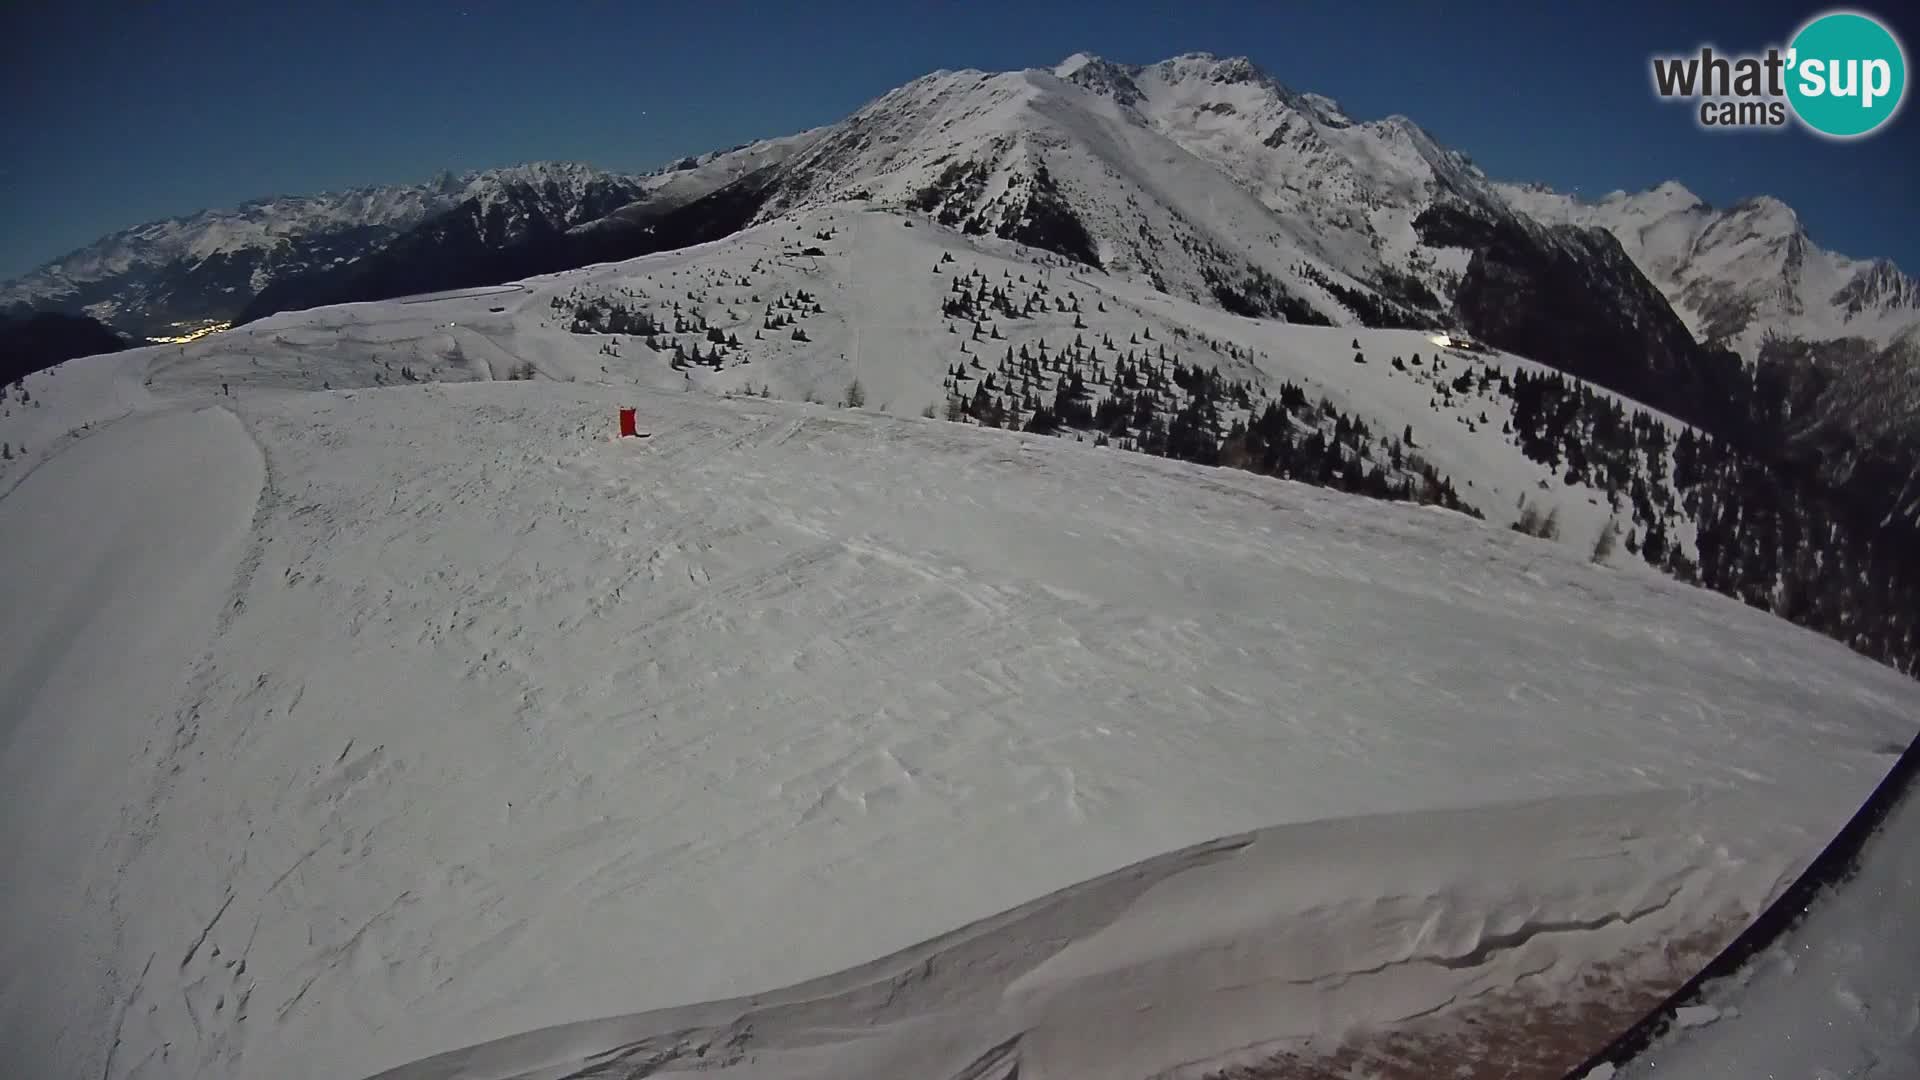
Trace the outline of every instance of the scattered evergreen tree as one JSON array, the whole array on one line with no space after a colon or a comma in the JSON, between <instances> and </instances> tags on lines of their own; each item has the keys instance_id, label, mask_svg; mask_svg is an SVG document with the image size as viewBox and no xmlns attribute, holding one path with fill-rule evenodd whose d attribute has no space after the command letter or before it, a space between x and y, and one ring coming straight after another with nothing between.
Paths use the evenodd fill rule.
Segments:
<instances>
[{"instance_id":1,"label":"scattered evergreen tree","mask_svg":"<svg viewBox=\"0 0 1920 1080\"><path fill-rule=\"evenodd\" d=\"M1620 534L1617 519L1609 518L1598 535L1591 553L1591 561L1596 564L1603 564L1611 558Z\"/></svg>"}]
</instances>

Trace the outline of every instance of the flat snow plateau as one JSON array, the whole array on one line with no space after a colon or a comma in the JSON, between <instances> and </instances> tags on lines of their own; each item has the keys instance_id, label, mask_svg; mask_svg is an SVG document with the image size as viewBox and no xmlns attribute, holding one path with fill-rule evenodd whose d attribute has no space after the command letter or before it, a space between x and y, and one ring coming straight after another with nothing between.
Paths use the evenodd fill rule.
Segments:
<instances>
[{"instance_id":1,"label":"flat snow plateau","mask_svg":"<svg viewBox=\"0 0 1920 1080\"><path fill-rule=\"evenodd\" d=\"M0 1051L6 1075L116 1077L559 1076L617 1062L627 1076L725 1068L744 1076L1116 1076L1258 1069L1373 1052L1377 1075L1417 1076L1422 1045L1485 1062L1506 1032L1550 1028L1577 1061L1634 1008L1671 990L1783 887L1853 811L1914 733L1920 687L1823 639L1728 600L1461 516L1035 436L787 402L549 380L317 391L362 347L324 329L346 309L275 320L281 351L232 352L223 371L256 373L229 398L162 348L79 362L34 382L33 423L71 435L34 438L32 467L0 501L0 769L7 882L0 892ZM566 342L461 317L459 374ZM402 324L442 305L351 308L368 342ZM646 439L610 439L621 405L638 407Z\"/></svg>"}]
</instances>

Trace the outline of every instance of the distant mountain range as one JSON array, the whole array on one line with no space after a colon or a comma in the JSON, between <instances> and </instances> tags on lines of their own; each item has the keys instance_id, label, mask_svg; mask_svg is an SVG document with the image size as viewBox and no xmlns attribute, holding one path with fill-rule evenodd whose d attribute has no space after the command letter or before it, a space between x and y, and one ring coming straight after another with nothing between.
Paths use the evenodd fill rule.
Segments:
<instances>
[{"instance_id":1,"label":"distant mountain range","mask_svg":"<svg viewBox=\"0 0 1920 1080\"><path fill-rule=\"evenodd\" d=\"M1356 122L1328 97L1291 90L1246 60L1192 53L1142 67L1079 54L1050 70L937 72L891 91L831 127L677 161L648 175L619 175L572 163L540 163L335 194L272 198L122 230L0 287L0 310L82 311L135 338L291 306L500 279L499 274L658 249L661 219L733 183L747 190L691 216L752 222L846 197L915 205L961 227L1030 243L1252 314L1337 323L1446 325L1486 300L1467 277L1471 251L1497 233L1526 250L1528 259L1570 259L1619 303L1639 290L1564 226L1603 228L1694 339L1756 359L1769 336L1818 341L1857 336L1876 346L1913 346L1920 329L1920 285L1888 262L1855 260L1813 245L1790 207L1766 197L1716 211L1675 182L1590 203L1534 185L1499 184L1403 116ZM704 233L683 216L667 235ZM1667 338L1675 327L1657 318L1652 337Z\"/></svg>"},{"instance_id":2,"label":"distant mountain range","mask_svg":"<svg viewBox=\"0 0 1920 1080\"><path fill-rule=\"evenodd\" d=\"M246 322L274 312L503 282L715 239L742 228L764 201L755 194L757 179L810 137L806 135L762 142L678 162L658 172L643 177L618 177L571 165L581 180L570 188L528 180L497 185L438 214L355 259L278 276L236 312L235 321ZM556 166L527 166L535 177Z\"/></svg>"},{"instance_id":3,"label":"distant mountain range","mask_svg":"<svg viewBox=\"0 0 1920 1080\"><path fill-rule=\"evenodd\" d=\"M338 273L392 247L389 261L404 260L433 246L431 238L467 234L466 247L447 256L466 258L656 202L671 204L691 200L734 178L772 143L681 160L647 175L622 175L571 163L538 163L436 178L423 184L366 188L320 195L263 198L229 210L211 210L119 231L0 287L0 312L15 315L48 310L89 315L136 340L167 337L210 323L237 320L257 295L293 279Z\"/></svg>"},{"instance_id":4,"label":"distant mountain range","mask_svg":"<svg viewBox=\"0 0 1920 1080\"><path fill-rule=\"evenodd\" d=\"M1772 197L1760 196L1718 210L1673 180L1639 194L1614 193L1594 203L1532 185L1498 185L1512 206L1543 222L1601 227L1611 234L1702 340L1729 345L1744 355L1755 356L1768 336L1818 340L1856 336L1884 346L1899 339L1911 343L1920 331L1920 284L1885 259L1857 260L1814 245L1792 208Z\"/></svg>"}]
</instances>

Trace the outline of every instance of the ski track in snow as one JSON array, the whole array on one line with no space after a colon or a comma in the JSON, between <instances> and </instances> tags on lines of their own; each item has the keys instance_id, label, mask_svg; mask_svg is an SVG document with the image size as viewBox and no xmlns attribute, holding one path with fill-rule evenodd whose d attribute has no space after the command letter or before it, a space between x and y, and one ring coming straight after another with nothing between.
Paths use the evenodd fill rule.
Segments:
<instances>
[{"instance_id":1,"label":"ski track in snow","mask_svg":"<svg viewBox=\"0 0 1920 1080\"><path fill-rule=\"evenodd\" d=\"M174 721L162 704L179 698L181 672L219 616L219 605L245 540L262 478L260 455L230 412L206 409L157 413L118 423L56 455L7 496L0 518L0 549L8 553L0 584L0 720L0 789L7 793L9 828L0 831L0 863L8 867L1 901L9 930L0 957L0 999L6 1002L0 1044L23 1057L16 1075L62 1075L58 1062L83 1062L109 1051L116 997L139 965L123 932L154 899L114 886L152 823L144 816L146 793L182 760L197 721Z\"/></svg>"},{"instance_id":2,"label":"ski track in snow","mask_svg":"<svg viewBox=\"0 0 1920 1080\"><path fill-rule=\"evenodd\" d=\"M0 1029L24 1076L362 1076L507 1035L615 1015L652 1038L659 1010L765 992L858 966L1131 864L1253 829L1401 814L1341 875L1281 873L1254 889L1225 870L1206 895L1271 899L1222 923L1089 888L1105 915L1046 928L1039 951L979 946L1001 982L940 981L936 999L1153 962L1250 948L1249 985L1273 982L1328 1029L1448 1011L1524 974L1548 1000L1576 985L1583 964L1737 924L1819 847L1887 767L1886 745L1911 738L1920 692L1893 672L1734 602L1455 515L1052 439L789 403L688 394L678 373L640 388L545 382L346 389L426 348L438 379L484 378L518 362L585 378L596 341L533 325L535 314L566 285L738 256L738 247L706 248L537 282L497 318L480 301L328 308L195 343L69 364L33 384L50 430L155 408L47 448L0 501L0 617L8 631L4 764L11 830ZM927 272L932 231L856 214L871 260L823 258L815 290L846 315L844 337L715 375L715 390L774 376L792 388L843 385L851 363L877 400L911 411L937 388L941 361L914 352L940 319L900 318L899 266ZM1353 401L1396 399L1353 381L1346 330L1299 332L1167 304L1171 315L1273 350L1274 371L1316 374ZM985 1007L929 1042L1023 1076L1098 1073L1064 1041L1008 1043ZM1460 967L1342 998L1418 927ZM1241 1021L1148 1040L1168 1054L1298 1036ZM576 1028L533 1039L554 1061L613 1047ZM1293 860L1321 857L1331 826L1259 841ZM1093 1015L1021 993L1041 1030L1070 1031ZM1396 879L1370 850L1428 854L1436 876ZM647 440L609 439L618 405L638 405ZM1196 924L1191 939L1140 932L1128 913ZM836 1025L869 1024L858 994L825 1010ZM1592 832L1528 829L1590 807ZM1344 949L1323 967L1298 935ZM1110 306L1156 301L1107 283ZM1495 804L1467 820L1422 815Z\"/></svg>"}]
</instances>

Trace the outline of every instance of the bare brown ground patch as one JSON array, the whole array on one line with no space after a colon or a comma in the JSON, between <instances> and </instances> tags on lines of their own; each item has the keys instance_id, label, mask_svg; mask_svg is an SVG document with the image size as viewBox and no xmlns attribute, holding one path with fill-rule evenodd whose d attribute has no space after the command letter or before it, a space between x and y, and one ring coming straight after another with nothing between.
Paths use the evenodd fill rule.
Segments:
<instances>
[{"instance_id":1,"label":"bare brown ground patch","mask_svg":"<svg viewBox=\"0 0 1920 1080\"><path fill-rule=\"evenodd\" d=\"M1628 953L1584 972L1577 988L1559 992L1549 1001L1525 985L1488 993L1392 1029L1357 1032L1327 1049L1282 1048L1243 1063L1197 1072L1177 1069L1164 1077L1197 1077L1206 1080L1559 1080L1662 1002L1737 935L1745 919L1725 918L1682 938Z\"/></svg>"}]
</instances>

